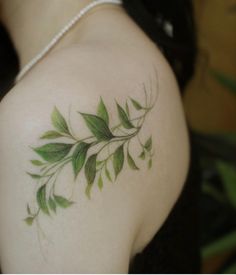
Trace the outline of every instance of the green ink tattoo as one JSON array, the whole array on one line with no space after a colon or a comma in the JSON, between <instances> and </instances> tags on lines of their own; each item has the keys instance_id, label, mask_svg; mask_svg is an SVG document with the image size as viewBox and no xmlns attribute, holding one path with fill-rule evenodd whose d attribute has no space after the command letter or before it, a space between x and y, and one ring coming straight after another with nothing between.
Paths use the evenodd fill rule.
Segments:
<instances>
[{"instance_id":1,"label":"green ink tattoo","mask_svg":"<svg viewBox=\"0 0 236 275\"><path fill-rule=\"evenodd\" d=\"M104 178L111 182L116 180L122 170L126 159L129 168L133 170L140 170L131 153L130 146L131 142L135 139L137 140L141 150L138 156L141 160L146 160L149 170L152 166L152 159L153 155L152 138L150 135L145 143L140 139L140 134L148 114L153 108L158 97L153 98L152 94L148 95L144 85L144 90L145 100L143 104L132 98L128 99L124 107L116 102L118 117L120 121L118 125L111 127L111 123L108 111L102 98L101 98L98 106L96 115L78 112L83 119L91 135L82 139L78 139L74 134L69 124L57 108L55 107L51 116L51 121L54 129L46 132L39 138L43 140L53 140L63 138L67 138L69 143L49 142L40 147L32 148L42 159L31 160L31 164L39 169L38 174L26 173L37 182L36 200L37 204L36 209L27 204L27 210L28 216L24 221L31 226L40 213L47 215L56 214L58 208L69 208L74 202L56 193L56 188L57 180L64 167L69 164L71 165L74 173L74 181L78 178L79 173L84 172L87 182L85 193L90 200L91 196L91 190L95 182L100 190L104 188ZM136 115L131 118L131 111Z\"/></svg>"}]
</instances>

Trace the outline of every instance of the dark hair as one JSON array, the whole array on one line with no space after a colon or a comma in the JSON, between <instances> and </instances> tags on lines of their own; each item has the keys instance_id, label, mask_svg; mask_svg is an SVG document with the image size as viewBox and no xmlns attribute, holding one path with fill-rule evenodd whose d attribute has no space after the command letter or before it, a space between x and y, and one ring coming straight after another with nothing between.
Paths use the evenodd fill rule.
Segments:
<instances>
[{"instance_id":1,"label":"dark hair","mask_svg":"<svg viewBox=\"0 0 236 275\"><path fill-rule=\"evenodd\" d=\"M133 19L145 32L158 46L163 52L166 58L169 62L177 78L180 87L183 88L193 74L196 54L196 48L195 29L192 2L191 0L123 0L124 5L123 5L127 12Z\"/></svg>"}]
</instances>

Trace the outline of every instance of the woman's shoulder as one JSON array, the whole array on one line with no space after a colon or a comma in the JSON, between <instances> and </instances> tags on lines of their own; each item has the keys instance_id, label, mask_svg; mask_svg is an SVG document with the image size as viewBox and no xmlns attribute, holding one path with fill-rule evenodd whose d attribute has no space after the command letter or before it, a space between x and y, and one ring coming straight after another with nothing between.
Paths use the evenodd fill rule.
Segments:
<instances>
[{"instance_id":1,"label":"woman's shoulder","mask_svg":"<svg viewBox=\"0 0 236 275\"><path fill-rule=\"evenodd\" d=\"M132 44L130 41L126 44L121 42L117 43L113 41L106 43L103 41L81 44L77 44L54 51L44 58L25 75L6 96L1 103L1 107L12 98L36 97L45 95L45 98L52 96L56 96L65 91L68 96L75 94L80 97L84 92L89 95L90 90L94 97L96 94L101 95L101 91L109 97L116 95L120 96L135 90L139 86L144 84L151 80L155 80L159 90L166 90L163 95L171 97L173 102L179 100L179 91L174 77L169 65L156 45L144 35Z\"/></svg>"},{"instance_id":2,"label":"woman's shoulder","mask_svg":"<svg viewBox=\"0 0 236 275\"><path fill-rule=\"evenodd\" d=\"M68 245L68 264L71 252L81 255L78 260L73 261L72 265L87 266L86 261L97 258L100 250L108 252L99 258L97 269L101 271L108 254L113 256L109 260L113 266L120 264L125 269L129 253L134 254L143 249L163 223L179 195L186 176L188 164L188 141L185 121L177 86L172 73L159 51L151 43L140 47L108 44L76 45L64 50L56 51L39 64L8 94L0 105L0 164L0 195L8 194L8 210L15 213L10 219L6 219L6 213L0 212L0 218L7 227L13 227L16 223L23 238L14 240L12 244L1 242L3 246L15 250L12 260L17 263L21 259L22 271L27 265L20 256L21 250L32 251L29 240L35 238L33 230L28 236L21 219L28 201L33 202L33 209L41 209L40 216L43 226L48 230L53 242L57 243L58 259L65 254L64 250ZM59 211L53 221L45 214L48 210L53 215L53 204L49 197L51 182L45 182L36 164L44 163L50 165L64 159L69 163L54 183L56 196L69 198L72 191L74 203L66 212ZM38 176L42 179L36 198L31 186ZM109 250L117 246L119 241L119 248L116 255ZM46 249L53 255L56 246L50 246ZM5 209L4 201L2 196L0 209ZM1 241L5 231L1 230ZM71 192L74 182L78 183ZM24 171L30 171L31 177ZM21 192L17 198L15 192ZM65 234L69 237L65 243ZM42 263L39 258L36 265ZM45 270L52 270L48 265ZM59 205L63 202L54 201ZM98 246L103 243L102 248Z\"/></svg>"}]
</instances>

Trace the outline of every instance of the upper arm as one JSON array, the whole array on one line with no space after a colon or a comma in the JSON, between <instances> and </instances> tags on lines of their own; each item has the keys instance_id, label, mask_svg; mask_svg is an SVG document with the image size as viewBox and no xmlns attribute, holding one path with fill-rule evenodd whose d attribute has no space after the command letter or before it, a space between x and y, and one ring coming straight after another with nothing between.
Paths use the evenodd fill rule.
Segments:
<instances>
[{"instance_id":1,"label":"upper arm","mask_svg":"<svg viewBox=\"0 0 236 275\"><path fill-rule=\"evenodd\" d=\"M60 71L55 75L39 73L36 79L33 74L11 91L0 106L0 252L1 262L5 272L52 272L61 273L80 272L99 273L127 272L130 256L145 245L164 221L179 194L186 174L188 159L188 150L186 128L175 82L167 67L163 66L162 70L157 69L158 77L152 67L146 75L132 72L125 78L122 72L114 74L108 72L87 73L84 67L75 70L79 77L68 71ZM156 218L149 214L156 210ZM25 218L32 226L26 225Z\"/></svg>"}]
</instances>

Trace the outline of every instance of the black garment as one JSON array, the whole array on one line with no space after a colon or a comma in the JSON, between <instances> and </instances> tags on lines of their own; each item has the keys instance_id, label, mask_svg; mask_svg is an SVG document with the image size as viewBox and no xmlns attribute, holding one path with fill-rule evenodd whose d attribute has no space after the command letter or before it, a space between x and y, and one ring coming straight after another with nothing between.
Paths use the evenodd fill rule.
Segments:
<instances>
[{"instance_id":1,"label":"black garment","mask_svg":"<svg viewBox=\"0 0 236 275\"><path fill-rule=\"evenodd\" d=\"M164 274L183 273L195 274L200 273L200 258L199 221L198 201L200 193L200 186L199 184L200 180L197 175L200 175L198 168L196 154L194 150L195 147L192 141L191 164L187 180L181 195L166 221L160 230L142 253L136 256L130 266L130 273L142 273L147 274L160 273Z\"/></svg>"}]
</instances>

